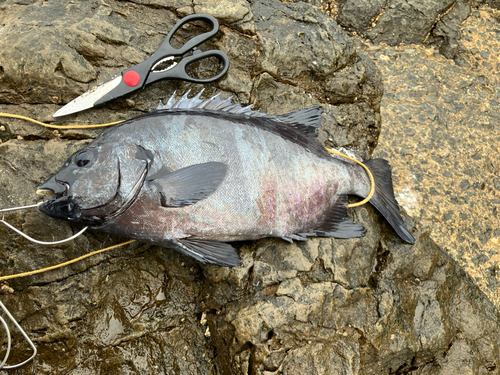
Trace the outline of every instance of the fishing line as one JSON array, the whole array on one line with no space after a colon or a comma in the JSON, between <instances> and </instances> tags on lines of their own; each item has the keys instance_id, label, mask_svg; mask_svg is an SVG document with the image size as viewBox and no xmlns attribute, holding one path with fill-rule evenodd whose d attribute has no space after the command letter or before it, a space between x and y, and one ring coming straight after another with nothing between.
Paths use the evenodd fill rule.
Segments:
<instances>
[{"instance_id":1,"label":"fishing line","mask_svg":"<svg viewBox=\"0 0 500 375\"><path fill-rule=\"evenodd\" d=\"M44 268L26 272L11 275L1 276L0 281L32 275L52 270L69 265L84 259L115 248L129 244L136 240L129 240L122 243L110 246L103 249L97 250L81 256L68 261L51 266Z\"/></svg>"},{"instance_id":2,"label":"fishing line","mask_svg":"<svg viewBox=\"0 0 500 375\"><path fill-rule=\"evenodd\" d=\"M32 205L22 206L9 208L5 209L0 209L0 213L12 211L24 209L29 208L34 208L38 206L38 204L34 204Z\"/></svg>"},{"instance_id":3,"label":"fishing line","mask_svg":"<svg viewBox=\"0 0 500 375\"><path fill-rule=\"evenodd\" d=\"M128 244L136 240L130 240L125 242L92 252L68 261L44 268L17 274L0 277L0 281L31 275L44 272L65 266L79 261L86 258L114 248ZM2 216L1 222L20 235L32 242L44 245L53 245L63 243L74 239L80 235L86 230L88 229L88 226L84 228L74 235L68 238L59 241L47 242L36 240L25 234L5 221ZM40 203L38 204L9 208L0 210L1 213L23 209L37 207ZM2 368L0 362L0 369ZM0 306L1 308L1 301Z\"/></svg>"},{"instance_id":4,"label":"fishing line","mask_svg":"<svg viewBox=\"0 0 500 375\"><path fill-rule=\"evenodd\" d=\"M72 236L62 240L49 242L41 241L35 239L27 235L2 219L0 222L2 223L20 235L32 242L37 244L46 245L54 245L63 243L75 239L88 229L88 226L83 228L82 230Z\"/></svg>"},{"instance_id":5,"label":"fishing line","mask_svg":"<svg viewBox=\"0 0 500 375\"><path fill-rule=\"evenodd\" d=\"M350 208L360 206L368 202L372 197L375 191L375 184L373 176L370 170L361 162L355 159L343 154L333 150L326 148L327 151L332 154L345 158L358 164L365 169L369 177L371 186L370 191L367 197L361 201L356 203L348 204L349 209Z\"/></svg>"},{"instance_id":6,"label":"fishing line","mask_svg":"<svg viewBox=\"0 0 500 375\"><path fill-rule=\"evenodd\" d=\"M2 302L0 300L0 306L3 310L10 320L21 333L24 338L32 349L33 351L32 355L27 359L21 362L14 365L5 365L10 353L11 343L10 331L4 319L0 317L6 331L8 338L8 344L7 351L5 355L4 359L0 365L0 369L14 369L20 367L24 365L30 361L33 360L37 353L37 350L31 339L29 337Z\"/></svg>"},{"instance_id":7,"label":"fishing line","mask_svg":"<svg viewBox=\"0 0 500 375\"><path fill-rule=\"evenodd\" d=\"M37 204L25 206L14 207L0 210L0 213L2 213L2 218L0 221L2 223L8 227L15 232L32 242L43 245L54 245L66 242L71 240L81 235L84 231L88 229L88 226L83 228L83 229L74 235L68 238L62 240L46 242L37 240L27 235L10 224L5 221L3 214L6 212L24 209L28 208L32 208L39 207L37 206L43 202Z\"/></svg>"},{"instance_id":8,"label":"fishing line","mask_svg":"<svg viewBox=\"0 0 500 375\"><path fill-rule=\"evenodd\" d=\"M0 315L0 320L6 332L7 338L7 347L6 352L4 358L0 364L0 369L3 369L9 357L11 348L11 335L10 330L5 320Z\"/></svg>"},{"instance_id":9,"label":"fishing line","mask_svg":"<svg viewBox=\"0 0 500 375\"><path fill-rule=\"evenodd\" d=\"M35 123L43 126L48 128L61 129L75 129L90 128L105 127L115 125L124 121L119 121L101 124L81 125L54 125L41 122L25 116L6 113L0 112L0 117L13 118L21 119Z\"/></svg>"}]
</instances>

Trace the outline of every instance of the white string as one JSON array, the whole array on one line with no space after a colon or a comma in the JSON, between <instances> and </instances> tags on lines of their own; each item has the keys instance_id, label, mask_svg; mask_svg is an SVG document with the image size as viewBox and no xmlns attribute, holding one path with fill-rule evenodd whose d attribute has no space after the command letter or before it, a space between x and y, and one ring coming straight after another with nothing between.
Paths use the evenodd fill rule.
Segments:
<instances>
[{"instance_id":1,"label":"white string","mask_svg":"<svg viewBox=\"0 0 500 375\"><path fill-rule=\"evenodd\" d=\"M8 346L6 355L4 359L0 365L0 369L14 369L20 367L24 365L33 359L37 355L37 350L35 346L32 341L14 318L12 315L2 302L0 300L0 306L12 322L17 328L33 350L33 354L27 359L17 364L13 365L5 366L5 364L10 352L11 342L10 332L4 319L0 317L5 328L8 336Z\"/></svg>"},{"instance_id":2,"label":"white string","mask_svg":"<svg viewBox=\"0 0 500 375\"><path fill-rule=\"evenodd\" d=\"M50 242L40 241L32 238L11 225L3 220L0 220L0 222L4 224L11 229L28 240L37 244L46 245L54 245L66 242L74 239L80 235L87 229L88 229L88 226L83 228L83 229L74 235L68 238L62 240Z\"/></svg>"},{"instance_id":3,"label":"white string","mask_svg":"<svg viewBox=\"0 0 500 375\"><path fill-rule=\"evenodd\" d=\"M10 208L4 209L0 209L0 213L12 211L23 209L30 208L34 208L38 206L40 204L36 204L32 205L24 206Z\"/></svg>"},{"instance_id":4,"label":"white string","mask_svg":"<svg viewBox=\"0 0 500 375\"><path fill-rule=\"evenodd\" d=\"M11 334L8 326L4 318L0 315L0 321L6 330L7 338L7 349L4 358L0 364L0 369L14 369L22 366L34 359L37 353L37 350L31 339L28 336L3 303L0 300L0 306L8 317L17 328L33 350L32 355L27 359L15 365L5 365L9 357L11 349ZM40 241L32 238L6 222L2 218L1 222L20 235L32 242L43 245L53 245L63 243L72 240L82 234L88 227L85 227L80 231L74 235L68 238L63 240L50 242ZM0 210L0 213L8 212L22 209L35 208L40 204L31 205L9 208Z\"/></svg>"},{"instance_id":5,"label":"white string","mask_svg":"<svg viewBox=\"0 0 500 375\"><path fill-rule=\"evenodd\" d=\"M7 349L3 360L0 364L0 369L3 369L7 361L10 354L11 346L11 334L8 326L6 322L3 317L0 316L0 320L4 327L6 332L7 338Z\"/></svg>"}]
</instances>

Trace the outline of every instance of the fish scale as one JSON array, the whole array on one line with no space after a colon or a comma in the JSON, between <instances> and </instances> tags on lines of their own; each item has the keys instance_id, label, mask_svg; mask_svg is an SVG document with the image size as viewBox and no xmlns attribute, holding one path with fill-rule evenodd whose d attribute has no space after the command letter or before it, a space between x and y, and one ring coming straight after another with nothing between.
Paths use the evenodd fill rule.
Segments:
<instances>
[{"instance_id":1,"label":"fish scale","mask_svg":"<svg viewBox=\"0 0 500 375\"><path fill-rule=\"evenodd\" d=\"M186 95L176 101L174 96L156 110L108 129L84 149L76 152L58 172L38 188L53 191L55 196L38 207L48 215L90 225L95 229L133 238L148 243L173 248L202 262L230 266L238 264L239 259L229 242L269 237L280 237L287 241L306 240L308 235L347 238L364 236L365 229L347 218L347 195L366 197L370 190L370 181L362 166L330 157L314 135L321 121L321 107L310 108L279 116L271 116L216 97L201 101L200 94L190 100ZM375 191L371 202L389 222L403 240L412 244L413 238L405 226L393 194L389 164L381 158L365 162L375 178Z\"/></svg>"},{"instance_id":2,"label":"fish scale","mask_svg":"<svg viewBox=\"0 0 500 375\"><path fill-rule=\"evenodd\" d=\"M275 185L277 191L296 190L303 190L302 183L308 176L299 172L319 168L319 163L323 166L322 171L317 174L326 175L333 171L329 160L310 160L306 155L298 160L289 158L289 154L300 150L299 146L291 144L287 141L272 134L260 132L254 128L229 122L225 124L226 130L217 125L217 117L208 118L205 114L203 123L198 126L199 134L205 134L204 141L197 137L184 137L193 131L180 119L175 119L167 114L155 119L144 119L125 127L115 136L120 137L120 132L129 133L132 127L150 127L148 133L155 134L168 132L170 147L166 147L166 153L155 163L158 167L168 162L174 170L209 161L217 161L227 164L229 172L226 179L212 195L195 205L183 208L183 216L176 210L171 209L176 217L172 222L186 220L186 216L196 216L192 221L192 236L208 239L204 231L208 231L212 236L212 229L206 227L204 218L213 218L221 223L228 222L235 217L244 217L246 226L232 228L230 223L218 229L218 240L225 241L244 240L256 238L255 230L259 235L270 228L258 227L259 219L265 217L266 211L262 212L258 205L263 199L262 185ZM214 153L212 149L203 150L199 145L205 142L220 144L225 141L222 155ZM299 207L292 207L286 199L281 210L288 215L303 207L304 202L300 202ZM155 151L159 145L154 136L149 141L142 135L144 146ZM277 171L288 170L293 178L288 179L282 184ZM285 234L284 229L274 224L276 234ZM301 223L286 223L297 231ZM229 234L235 232L245 232L244 236L237 237ZM257 146L267 152L252 153ZM262 178L270 171L275 172L267 178ZM158 211L164 212L164 207L158 207ZM209 131L218 126L217 132ZM325 181L324 185L332 185L329 181ZM125 216L120 222L127 220ZM304 196L310 195L305 192Z\"/></svg>"}]
</instances>

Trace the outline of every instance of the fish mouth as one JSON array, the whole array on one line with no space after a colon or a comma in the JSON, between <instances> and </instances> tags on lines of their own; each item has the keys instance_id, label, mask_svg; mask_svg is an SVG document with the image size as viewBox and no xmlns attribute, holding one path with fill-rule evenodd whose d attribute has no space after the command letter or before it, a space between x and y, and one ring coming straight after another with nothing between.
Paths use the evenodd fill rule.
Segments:
<instances>
[{"instance_id":1,"label":"fish mouth","mask_svg":"<svg viewBox=\"0 0 500 375\"><path fill-rule=\"evenodd\" d=\"M67 195L70 187L69 183L57 179L53 176L37 187L36 194L43 195L47 195L55 198L59 198Z\"/></svg>"},{"instance_id":2,"label":"fish mouth","mask_svg":"<svg viewBox=\"0 0 500 375\"><path fill-rule=\"evenodd\" d=\"M45 214L52 217L57 218L68 220L75 220L81 216L82 210L80 206L69 197L65 196L62 196L50 199L38 205L38 209Z\"/></svg>"}]
</instances>

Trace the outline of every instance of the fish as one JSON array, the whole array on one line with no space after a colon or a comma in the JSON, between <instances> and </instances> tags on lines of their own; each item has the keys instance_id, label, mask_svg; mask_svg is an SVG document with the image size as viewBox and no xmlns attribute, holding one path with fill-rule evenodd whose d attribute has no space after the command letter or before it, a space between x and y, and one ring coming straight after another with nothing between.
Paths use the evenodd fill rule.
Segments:
<instances>
[{"instance_id":1,"label":"fish","mask_svg":"<svg viewBox=\"0 0 500 375\"><path fill-rule=\"evenodd\" d=\"M348 196L368 197L372 183L362 166L331 156L315 136L321 123L322 106L316 106L281 115L270 115L217 96L201 100L201 92L191 98L186 94L179 99L173 94L165 104L160 103L156 110L118 124L102 133L87 146L71 155L59 170L38 187L38 193L51 193L53 197L38 205L39 210L49 216L83 224L97 230L135 239L142 242L174 249L201 262L227 266L237 266L240 260L231 242L253 240L268 237L277 237L289 242L307 241L307 237L357 238L366 234L364 227L352 221L347 214ZM374 178L375 190L370 202L385 218L403 241L413 244L414 239L402 219L393 190L390 164L382 158L364 161Z\"/></svg>"}]
</instances>

